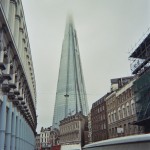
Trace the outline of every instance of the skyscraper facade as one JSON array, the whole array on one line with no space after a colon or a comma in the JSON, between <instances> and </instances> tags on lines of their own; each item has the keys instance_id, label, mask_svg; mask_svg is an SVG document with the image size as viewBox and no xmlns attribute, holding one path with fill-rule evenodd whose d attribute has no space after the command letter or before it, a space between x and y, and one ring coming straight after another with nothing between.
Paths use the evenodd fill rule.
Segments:
<instances>
[{"instance_id":1,"label":"skyscraper facade","mask_svg":"<svg viewBox=\"0 0 150 150\"><path fill-rule=\"evenodd\" d=\"M37 121L36 114L36 87L33 66L32 58L27 29L24 14L23 8L21 0L0 0L0 150L34 150L35 146L35 137Z\"/></svg>"},{"instance_id":2,"label":"skyscraper facade","mask_svg":"<svg viewBox=\"0 0 150 150\"><path fill-rule=\"evenodd\" d=\"M65 33L62 48L61 58L60 62L59 75L58 79L56 97L54 110L53 123L53 128L58 128L59 126L59 121L67 117L77 113L80 112L87 117L88 111L87 97L86 94L84 80L82 70L80 56L78 42L76 32L74 25L73 20L71 16L68 16L67 19Z\"/></svg>"}]
</instances>

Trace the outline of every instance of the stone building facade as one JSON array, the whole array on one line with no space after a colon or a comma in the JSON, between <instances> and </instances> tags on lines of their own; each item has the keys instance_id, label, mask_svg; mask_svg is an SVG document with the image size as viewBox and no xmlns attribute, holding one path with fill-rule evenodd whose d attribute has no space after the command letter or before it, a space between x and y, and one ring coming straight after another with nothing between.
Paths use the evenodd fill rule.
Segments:
<instances>
[{"instance_id":1,"label":"stone building facade","mask_svg":"<svg viewBox=\"0 0 150 150\"><path fill-rule=\"evenodd\" d=\"M88 115L88 143L92 143L92 128L91 115L91 111Z\"/></svg>"},{"instance_id":2,"label":"stone building facade","mask_svg":"<svg viewBox=\"0 0 150 150\"><path fill-rule=\"evenodd\" d=\"M0 85L1 83L0 90L0 150L7 149L13 149L22 150L20 149L29 150L33 150L35 147L35 138L37 122L36 111L36 86L33 65L30 46L26 24L25 19L23 8L21 0L0 0Z\"/></svg>"},{"instance_id":3,"label":"stone building facade","mask_svg":"<svg viewBox=\"0 0 150 150\"><path fill-rule=\"evenodd\" d=\"M85 143L84 139L85 137L84 132L87 131L88 125L88 121L87 117L81 114L82 113L78 113L72 116L68 116L67 118L65 118L61 121L60 122L60 142L59 140L60 145L64 145L68 144L72 145L73 144L80 144L82 147ZM87 136L89 135L87 134L86 134Z\"/></svg>"},{"instance_id":4,"label":"stone building facade","mask_svg":"<svg viewBox=\"0 0 150 150\"><path fill-rule=\"evenodd\" d=\"M40 134L36 134L36 145L35 150L40 150L40 145L41 147L40 142Z\"/></svg>"},{"instance_id":5,"label":"stone building facade","mask_svg":"<svg viewBox=\"0 0 150 150\"><path fill-rule=\"evenodd\" d=\"M51 142L50 137L51 127L45 128L42 127L40 133L40 146L42 150L50 150L51 146Z\"/></svg>"},{"instance_id":6,"label":"stone building facade","mask_svg":"<svg viewBox=\"0 0 150 150\"><path fill-rule=\"evenodd\" d=\"M113 138L121 136L125 136L129 135L138 134L143 132L143 130L142 128L132 124L137 120L135 106L135 104L133 92L132 88L134 79L132 80L118 89L118 90L113 91L106 99L107 114L108 122L108 128L109 138Z\"/></svg>"},{"instance_id":7,"label":"stone building facade","mask_svg":"<svg viewBox=\"0 0 150 150\"><path fill-rule=\"evenodd\" d=\"M106 98L109 94L109 93L105 95L104 96L94 103L93 103L91 111L91 119L92 135L92 142L94 142L103 140L108 139L108 132L107 119L106 108L106 104L105 100Z\"/></svg>"}]
</instances>

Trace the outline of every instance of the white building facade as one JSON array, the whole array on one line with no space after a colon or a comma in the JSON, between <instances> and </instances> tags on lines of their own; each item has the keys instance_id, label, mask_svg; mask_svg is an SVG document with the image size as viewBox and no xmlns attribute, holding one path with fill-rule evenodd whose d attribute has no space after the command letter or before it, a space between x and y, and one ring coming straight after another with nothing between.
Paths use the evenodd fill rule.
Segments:
<instances>
[{"instance_id":1,"label":"white building facade","mask_svg":"<svg viewBox=\"0 0 150 150\"><path fill-rule=\"evenodd\" d=\"M21 0L0 0L0 150L34 150L35 146L35 132L37 124L36 111L36 89L32 58L27 30L22 4Z\"/></svg>"},{"instance_id":2,"label":"white building facade","mask_svg":"<svg viewBox=\"0 0 150 150\"><path fill-rule=\"evenodd\" d=\"M42 126L40 134L40 144L41 146L40 147L45 150L49 150L51 146L50 137L51 127L47 128L43 128Z\"/></svg>"}]
</instances>

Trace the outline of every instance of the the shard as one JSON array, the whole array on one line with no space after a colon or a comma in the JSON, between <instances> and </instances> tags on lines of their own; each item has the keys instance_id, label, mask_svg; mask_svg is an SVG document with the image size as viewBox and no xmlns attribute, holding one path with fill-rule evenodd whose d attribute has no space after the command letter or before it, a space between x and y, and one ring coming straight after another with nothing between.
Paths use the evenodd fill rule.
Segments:
<instances>
[{"instance_id":1,"label":"the shard","mask_svg":"<svg viewBox=\"0 0 150 150\"><path fill-rule=\"evenodd\" d=\"M53 119L53 128L59 128L59 122L66 117L73 115L79 112L86 116L87 116L88 112L87 96L86 95L84 80L82 70L80 56L78 42L76 32L74 25L73 20L71 16L68 16L67 19L65 33L62 48L61 58L60 62L59 75L58 79L56 96L55 103Z\"/></svg>"}]
</instances>

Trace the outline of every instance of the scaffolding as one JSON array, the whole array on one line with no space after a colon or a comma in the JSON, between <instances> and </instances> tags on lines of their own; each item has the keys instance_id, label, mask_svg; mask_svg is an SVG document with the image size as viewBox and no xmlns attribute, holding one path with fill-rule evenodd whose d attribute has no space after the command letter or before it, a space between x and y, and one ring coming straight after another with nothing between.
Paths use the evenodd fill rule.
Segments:
<instances>
[{"instance_id":1,"label":"scaffolding","mask_svg":"<svg viewBox=\"0 0 150 150\"><path fill-rule=\"evenodd\" d=\"M130 64L131 70L133 74L140 74L146 70L150 67L150 33L148 33L146 37L142 42L142 43L138 45L139 46L135 49L136 50L132 52L129 58L130 62L131 62ZM150 28L149 30L146 32L150 32Z\"/></svg>"},{"instance_id":2,"label":"scaffolding","mask_svg":"<svg viewBox=\"0 0 150 150\"><path fill-rule=\"evenodd\" d=\"M135 97L136 110L137 116L137 120L136 124L145 126L149 121L150 123L150 70L149 70L146 72L136 80L133 84L133 90Z\"/></svg>"},{"instance_id":3,"label":"scaffolding","mask_svg":"<svg viewBox=\"0 0 150 150\"><path fill-rule=\"evenodd\" d=\"M147 35L134 51L131 54L129 58L129 59L131 62L131 68L132 74L136 75L139 77L134 81L133 85L133 89L135 100L136 107L137 121L134 123L145 127L145 130L149 129L148 128L148 124L150 124L150 33L148 28L148 31L149 32Z\"/></svg>"}]
</instances>

